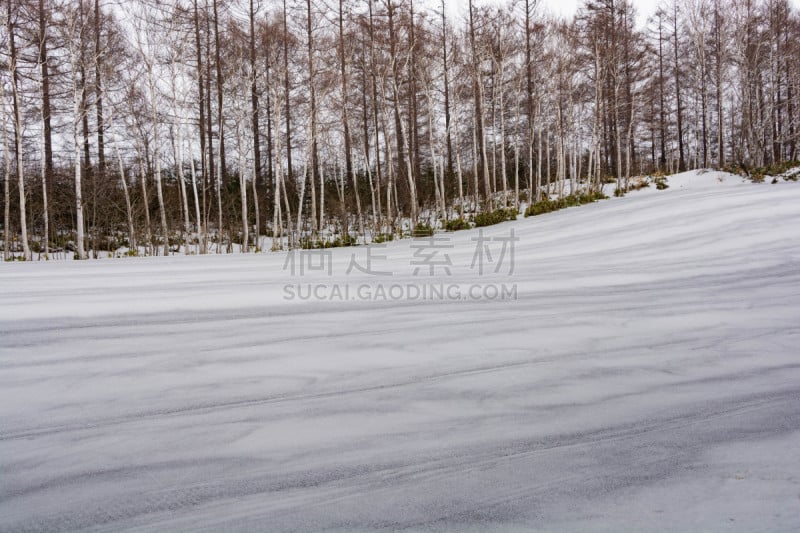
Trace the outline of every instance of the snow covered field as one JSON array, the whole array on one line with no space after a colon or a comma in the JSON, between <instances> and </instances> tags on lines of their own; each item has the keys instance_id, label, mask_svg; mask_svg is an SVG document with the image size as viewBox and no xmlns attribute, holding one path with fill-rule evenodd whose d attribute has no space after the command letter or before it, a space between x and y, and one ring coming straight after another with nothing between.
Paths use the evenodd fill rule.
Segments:
<instances>
[{"instance_id":1,"label":"snow covered field","mask_svg":"<svg viewBox=\"0 0 800 533\"><path fill-rule=\"evenodd\" d=\"M373 249L372 269L392 273L383 277L348 269L352 252L364 266L366 247L334 250L329 258L333 271L284 271L286 254L154 258L0 265L0 531L57 530L228 531L395 530L428 531L791 531L800 528L800 183L752 184L719 173L672 176L667 191L645 190L627 196L485 229L484 238L516 236L512 274L509 249L499 273L488 262L482 275L472 268L478 230L447 235L436 258L450 258L450 277L439 264L432 280L426 265L414 276L415 261L425 254L408 239ZM460 288L443 299L380 298L379 284L417 287L438 282ZM324 299L288 298L310 283ZM500 285L516 288L516 297L488 299ZM351 288L347 298L331 297L334 281ZM495 264L503 241L488 241Z\"/></svg>"}]
</instances>

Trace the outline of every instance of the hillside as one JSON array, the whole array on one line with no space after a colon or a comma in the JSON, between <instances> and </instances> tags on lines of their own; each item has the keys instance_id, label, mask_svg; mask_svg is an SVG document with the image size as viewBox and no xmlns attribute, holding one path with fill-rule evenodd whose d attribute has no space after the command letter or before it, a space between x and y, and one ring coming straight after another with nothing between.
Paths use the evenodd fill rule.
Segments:
<instances>
[{"instance_id":1,"label":"hillside","mask_svg":"<svg viewBox=\"0 0 800 533\"><path fill-rule=\"evenodd\" d=\"M12 264L0 268L0 530L269 530L273 531L402 529L436 531L530 530L573 531L790 530L800 522L800 409L800 184L789 182L752 184L729 174L692 172L670 177L668 190L645 189L626 196L476 230L437 235L439 242L402 240L371 248L371 268L367 268L367 248L335 249L324 255L295 257L295 276L285 253ZM359 267L392 275L369 274L349 265L354 253Z\"/></svg>"}]
</instances>

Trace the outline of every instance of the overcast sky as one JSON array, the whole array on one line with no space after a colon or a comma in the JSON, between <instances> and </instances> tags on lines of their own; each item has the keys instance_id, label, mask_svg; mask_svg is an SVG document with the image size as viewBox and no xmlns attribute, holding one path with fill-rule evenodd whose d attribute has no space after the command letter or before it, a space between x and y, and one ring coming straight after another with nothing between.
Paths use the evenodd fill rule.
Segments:
<instances>
[{"instance_id":1,"label":"overcast sky","mask_svg":"<svg viewBox=\"0 0 800 533\"><path fill-rule=\"evenodd\" d=\"M540 5L539 10L543 10L561 16L568 17L575 13L578 7L582 4L584 0L538 0ZM655 11L658 0L636 0L635 4L638 13L639 23L643 24L648 16ZM468 0L444 0L452 16L457 16L466 15L467 12ZM499 1L500 0L473 0L474 5L478 6ZM427 1L431 4L431 0Z\"/></svg>"},{"instance_id":2,"label":"overcast sky","mask_svg":"<svg viewBox=\"0 0 800 533\"><path fill-rule=\"evenodd\" d=\"M568 17L575 13L578 7L583 4L584 0L539 0L540 6L539 8L560 16ZM634 2L637 12L637 24L642 26L646 23L646 19L656 11L656 7L660 2L660 0L635 0ZM452 16L457 16L466 15L467 12L468 0L444 0ZM477 6L498 1L499 0L473 0L475 6ZM796 9L800 7L800 0L790 0L790 5L793 5ZM435 2L438 6L442 0L427 0L429 4Z\"/></svg>"}]
</instances>

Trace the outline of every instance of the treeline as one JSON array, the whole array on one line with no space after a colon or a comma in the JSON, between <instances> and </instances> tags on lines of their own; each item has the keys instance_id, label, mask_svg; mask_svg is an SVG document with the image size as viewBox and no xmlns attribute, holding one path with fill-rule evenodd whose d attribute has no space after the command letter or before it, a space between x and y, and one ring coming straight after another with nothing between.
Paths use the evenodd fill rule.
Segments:
<instances>
[{"instance_id":1,"label":"treeline","mask_svg":"<svg viewBox=\"0 0 800 533\"><path fill-rule=\"evenodd\" d=\"M0 96L4 194L3 247L6 258L73 250L80 259L126 246L133 253L210 252L317 245L322 241L384 240L423 223L433 225L566 194L597 191L607 182L624 192L632 175L705 167L760 166L797 158L800 19L787 0L666 0L640 29L632 3L625 0L588 0L570 21L550 17L532 0L473 5L462 18L450 18L445 7L406 0L261 0L6 0L0 37Z\"/></svg>"}]
</instances>

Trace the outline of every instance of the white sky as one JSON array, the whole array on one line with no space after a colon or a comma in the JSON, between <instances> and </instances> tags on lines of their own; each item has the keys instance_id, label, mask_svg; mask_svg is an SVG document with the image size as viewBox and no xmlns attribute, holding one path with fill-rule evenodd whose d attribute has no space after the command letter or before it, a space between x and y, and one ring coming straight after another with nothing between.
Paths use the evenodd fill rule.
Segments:
<instances>
[{"instance_id":1,"label":"white sky","mask_svg":"<svg viewBox=\"0 0 800 533\"><path fill-rule=\"evenodd\" d=\"M578 7L583 4L583 0L538 0L540 4L539 8L560 16L568 17L575 13ZM660 0L634 0L633 2L637 11L637 25L642 26L646 23L646 19L656 11L656 7L660 2ZM464 15L467 13L468 0L445 0L448 9L453 17ZM498 0L473 0L474 5L478 6L497 1ZM800 0L790 0L789 2L795 9L800 8ZM427 0L429 4L433 1L438 5L440 5L441 0Z\"/></svg>"},{"instance_id":2,"label":"white sky","mask_svg":"<svg viewBox=\"0 0 800 533\"><path fill-rule=\"evenodd\" d=\"M568 17L575 13L578 7L583 4L583 0L539 0L539 11L546 11L559 16ZM638 21L641 25L645 22L647 17L655 11L658 0L635 0L635 4L638 14ZM452 16L457 16L466 15L467 12L468 0L444 0ZM478 6L497 1L495 0L473 0L474 5ZM442 0L437 0L437 4Z\"/></svg>"}]
</instances>

